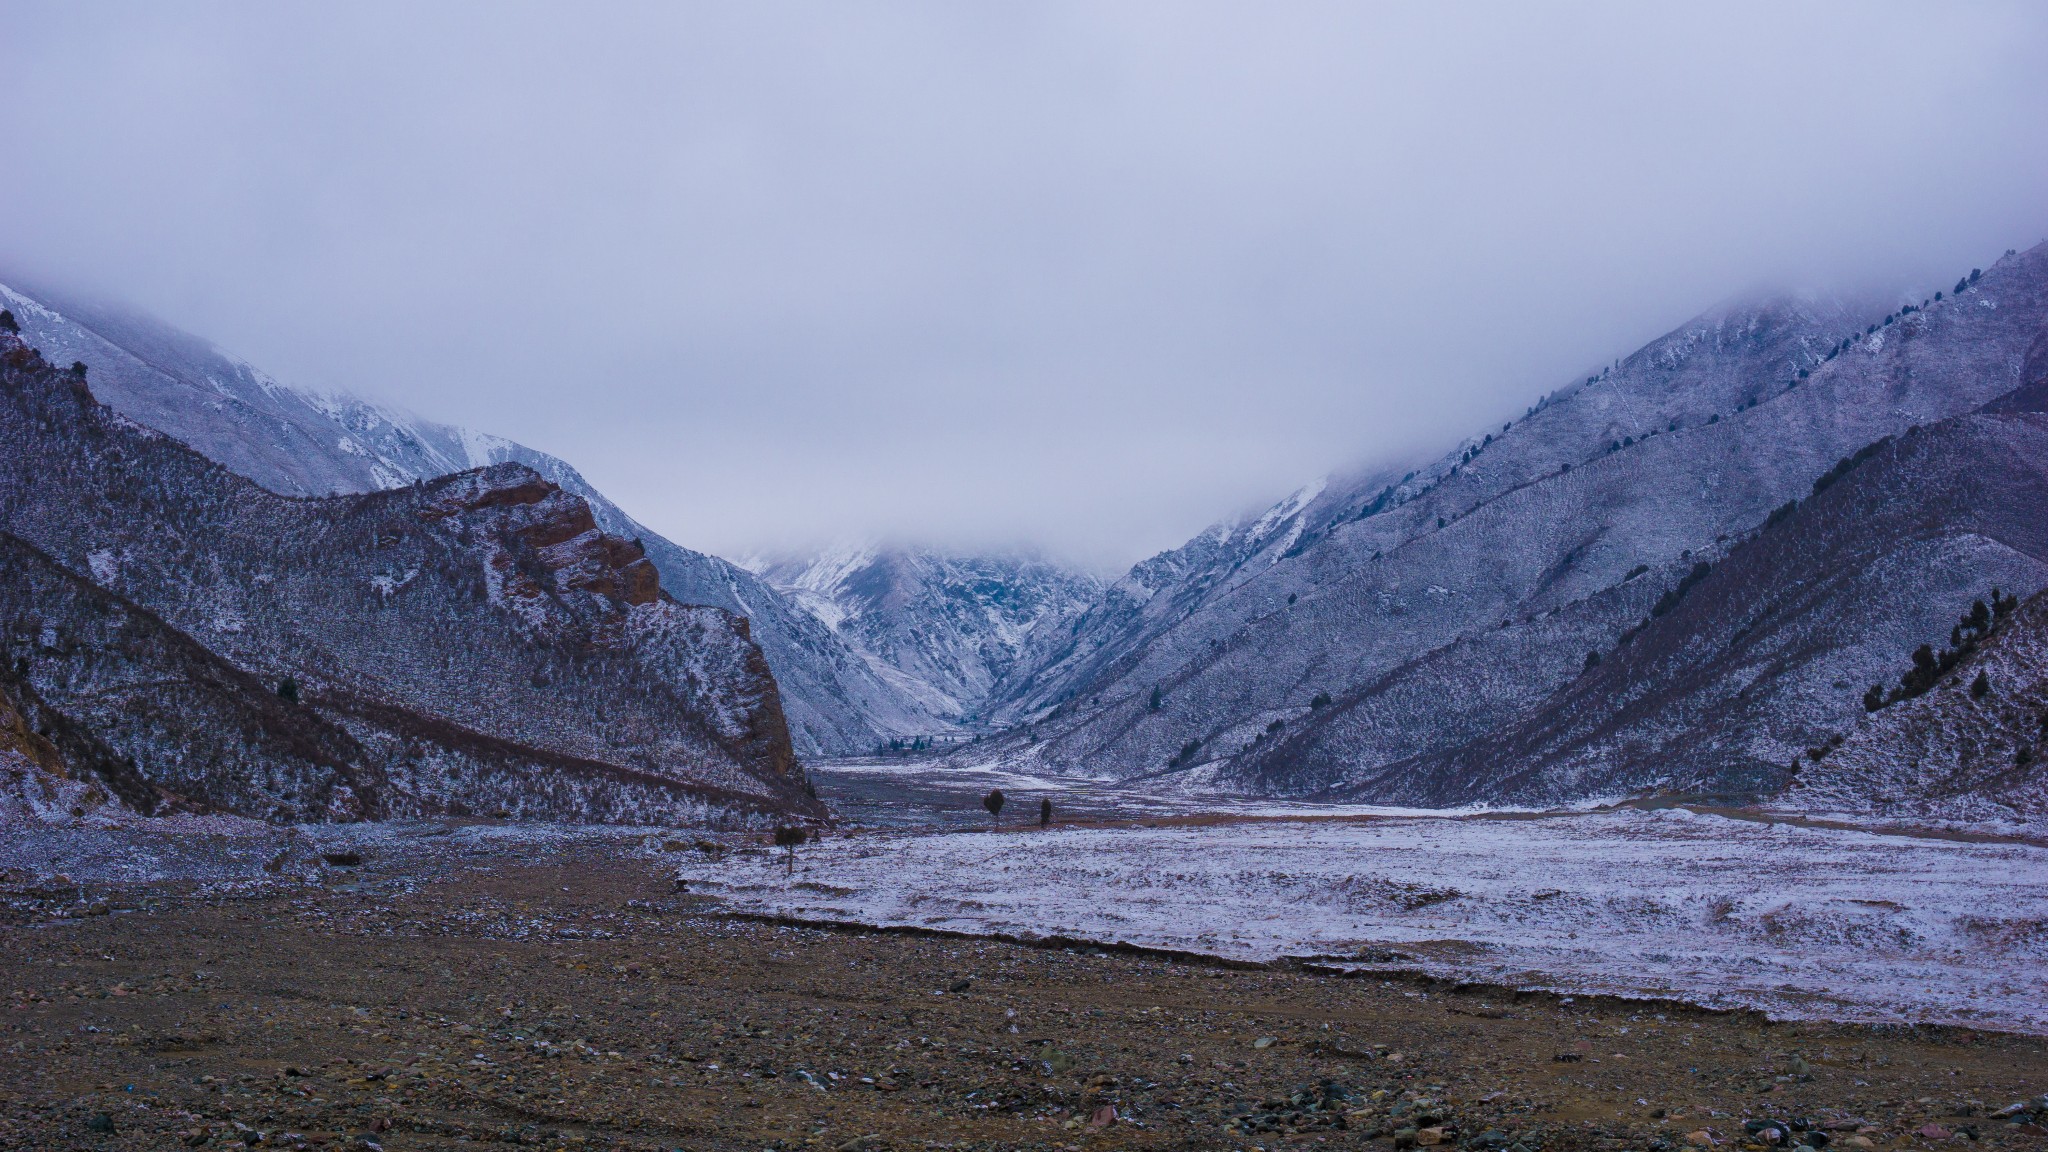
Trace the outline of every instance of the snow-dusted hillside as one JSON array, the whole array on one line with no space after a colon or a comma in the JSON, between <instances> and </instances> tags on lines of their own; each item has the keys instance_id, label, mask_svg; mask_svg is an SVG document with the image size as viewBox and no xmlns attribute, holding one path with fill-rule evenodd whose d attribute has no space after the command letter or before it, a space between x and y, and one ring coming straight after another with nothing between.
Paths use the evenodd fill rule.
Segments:
<instances>
[{"instance_id":1,"label":"snow-dusted hillside","mask_svg":"<svg viewBox=\"0 0 2048 1152\"><path fill-rule=\"evenodd\" d=\"M722 814L820 813L790 743L777 685L740 617L668 598L639 544L602 531L585 501L512 462L373 494L289 499L96 402L79 373L57 369L12 333L0 331L0 656L10 666L10 708L39 714L37 728L72 773L92 775L140 812L190 804L282 821L493 812L555 820L692 822Z\"/></svg>"},{"instance_id":2,"label":"snow-dusted hillside","mask_svg":"<svg viewBox=\"0 0 2048 1152\"><path fill-rule=\"evenodd\" d=\"M1589 651L1607 653L1701 562L1714 562L1841 459L1886 436L1969 412L2020 385L2027 348L2048 317L2048 247L2006 257L1958 294L1879 307L1835 300L1781 299L1721 308L1544 398L1519 417L1484 430L1432 463L1314 484L1259 517L1222 526L1118 580L1066 636L1048 636L996 692L998 715L1038 722L971 753L1042 770L1131 778L1169 772L1252 792L1310 793L1373 780L1357 799L1410 804L1470 801L1448 769L1415 775L1393 770L1523 723L1582 675ZM1748 737L1704 729L1693 747L1714 751L1683 784L1740 791L1776 787L1805 731L1845 721L1894 638L1887 634L1830 648L1825 665L1796 650L1749 674L1797 723L1750 748ZM1999 543L1964 577L2032 591L2043 569ZM1525 800L1589 794L1592 781L1569 774L1525 782ZM1858 690L1816 694L1812 678L1823 670Z\"/></svg>"},{"instance_id":3,"label":"snow-dusted hillside","mask_svg":"<svg viewBox=\"0 0 2048 1152\"><path fill-rule=\"evenodd\" d=\"M1883 816L1887 818L2017 826L2035 834L2048 832L2048 593L2038 593L2005 619L2002 612L1994 632L1923 695L1889 704L1861 719L1838 746L1817 745L1781 802L1786 808ZM1902 652L1895 665L1903 670L1912 666Z\"/></svg>"},{"instance_id":4,"label":"snow-dusted hillside","mask_svg":"<svg viewBox=\"0 0 2048 1152\"><path fill-rule=\"evenodd\" d=\"M950 727L980 725L992 688L1015 668L1032 634L1063 631L1101 590L1098 580L1040 559L1022 556L956 555L923 549L848 544L807 557L757 562L759 574L826 624Z\"/></svg>"},{"instance_id":5,"label":"snow-dusted hillside","mask_svg":"<svg viewBox=\"0 0 2048 1152\"><path fill-rule=\"evenodd\" d=\"M346 395L325 395L294 388L197 337L125 308L0 283L0 305L13 313L26 341L55 363L85 362L95 395L128 418L168 434L276 493L305 496L370 492L496 463L522 463L586 502L605 531L640 541L661 573L663 588L682 602L718 607L747 617L782 689L795 744L806 755L869 749L880 738L933 730L939 721L912 692L877 671L809 613L795 608L752 573L721 559L680 547L638 523L560 459L497 436L445 424Z\"/></svg>"}]
</instances>

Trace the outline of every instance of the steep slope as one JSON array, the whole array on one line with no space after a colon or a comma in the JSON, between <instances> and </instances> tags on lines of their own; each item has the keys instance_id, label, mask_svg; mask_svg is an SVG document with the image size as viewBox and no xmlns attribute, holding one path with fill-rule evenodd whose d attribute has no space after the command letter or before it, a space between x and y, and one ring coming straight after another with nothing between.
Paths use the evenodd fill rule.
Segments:
<instances>
[{"instance_id":1,"label":"steep slope","mask_svg":"<svg viewBox=\"0 0 2048 1152\"><path fill-rule=\"evenodd\" d=\"M1820 758L1804 763L1780 805L1795 810L1842 812L1899 818L2023 824L2036 832L2048 831L2048 594L2037 593L1986 639L1980 647L1923 695L1894 703L1861 719L1838 747L1815 746Z\"/></svg>"},{"instance_id":2,"label":"steep slope","mask_svg":"<svg viewBox=\"0 0 2048 1152\"><path fill-rule=\"evenodd\" d=\"M1882 308L1852 301L1815 299L1732 306L1704 315L1604 371L1542 397L1522 418L1478 434L1437 460L1328 477L1308 485L1267 510L1219 524L1182 547L1142 563L1112 586L1071 635L1037 637L1020 673L998 690L1008 718L1020 718L1083 695L1108 697L1118 680L1165 677L1241 628L1365 564L1386 561L1390 571L1412 568L1398 550L1485 505L1547 481L1608 452L1718 420L1822 362L1832 347ZM1308 685L1297 703L1306 703L1320 688Z\"/></svg>"},{"instance_id":3,"label":"steep slope","mask_svg":"<svg viewBox=\"0 0 2048 1152\"><path fill-rule=\"evenodd\" d=\"M29 663L24 657L0 662L0 822L59 819L113 802L147 814L162 810L169 796L149 784L133 766L68 717L48 707L24 677ZM8 576L14 572L6 550L14 543L11 537L0 537L0 556L9 559Z\"/></svg>"},{"instance_id":4,"label":"steep slope","mask_svg":"<svg viewBox=\"0 0 2048 1152\"><path fill-rule=\"evenodd\" d=\"M206 803L270 818L347 817L449 808L463 760L488 768L478 796L508 810L566 818L702 815L708 805L816 811L792 751L773 678L741 619L715 608L682 606L664 593L640 546L600 530L587 504L519 464L503 464L364 496L294 499L273 494L95 402L82 376L55 371L18 338L0 332L0 530L11 534L6 597L9 654L40 698L134 762L154 786L187 790ZM295 694L311 717L279 709Z\"/></svg>"},{"instance_id":5,"label":"steep slope","mask_svg":"<svg viewBox=\"0 0 2048 1152\"><path fill-rule=\"evenodd\" d=\"M2048 580L2048 416L1965 415L1906 433L1730 551L1672 605L1523 717L1459 746L1433 749L1363 774L1345 756L1342 711L1310 725L1335 730L1299 736L1264 752L1270 767L1337 781L1341 794L1439 804L1480 802L1540 803L1651 790L1755 797L1783 787L1805 749L1821 746L1860 716L1866 685L1895 678L1892 670L1917 644L1947 636L1957 610L1994 587L2038 589Z\"/></svg>"},{"instance_id":6,"label":"steep slope","mask_svg":"<svg viewBox=\"0 0 2048 1152\"><path fill-rule=\"evenodd\" d=\"M903 547L845 546L807 557L764 562L757 568L763 578L820 619L923 703L932 714L955 724L976 725L995 685L1016 666L1028 636L1038 629L1056 632L1068 626L1101 589L1097 580L1032 556L956 555Z\"/></svg>"},{"instance_id":7,"label":"steep slope","mask_svg":"<svg viewBox=\"0 0 2048 1152\"><path fill-rule=\"evenodd\" d=\"M1959 296L1873 316L1846 304L1782 301L1724 310L1688 325L1412 474L1344 480L1307 490L1245 527L1216 532L1120 581L1014 700L1034 728L975 752L1049 769L1129 777L1174 773L1183 781L1261 792L1313 793L1352 780L1384 780L1380 770L1509 726L1579 675L1589 651L1609 649L1700 561L1710 561L1845 455L1885 435L1969 411L2016 386L2025 351L2048 313L2048 249L2007 257Z\"/></svg>"},{"instance_id":8,"label":"steep slope","mask_svg":"<svg viewBox=\"0 0 2048 1152\"><path fill-rule=\"evenodd\" d=\"M162 431L276 493L306 496L370 492L498 463L522 463L589 504L596 521L609 533L641 541L669 593L681 602L717 607L746 616L782 687L794 740L803 754L865 749L879 738L931 729L934 718L811 615L792 606L752 573L726 561L678 546L637 523L560 459L499 437L438 423L345 395L320 395L291 387L196 337L126 308L18 284L0 284L0 306L13 312L24 338L55 364L86 363L96 397L140 424Z\"/></svg>"}]
</instances>

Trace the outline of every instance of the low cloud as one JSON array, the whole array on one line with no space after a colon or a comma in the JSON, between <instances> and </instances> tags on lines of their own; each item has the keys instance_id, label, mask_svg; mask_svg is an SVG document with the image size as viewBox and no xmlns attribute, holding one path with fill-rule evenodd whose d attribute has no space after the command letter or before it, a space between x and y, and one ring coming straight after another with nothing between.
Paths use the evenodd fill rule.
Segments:
<instances>
[{"instance_id":1,"label":"low cloud","mask_svg":"<svg viewBox=\"0 0 2048 1152\"><path fill-rule=\"evenodd\" d=\"M977 546L1028 542L1103 568L1120 566L1333 467L1433 450L1734 293L1770 288L1922 291L2048 232L2048 10L2036 5L1443 5L939 4L170 6L0 3L0 262L130 300L300 383L353 390L556 451L641 519L688 545L734 554L859 534Z\"/></svg>"}]
</instances>

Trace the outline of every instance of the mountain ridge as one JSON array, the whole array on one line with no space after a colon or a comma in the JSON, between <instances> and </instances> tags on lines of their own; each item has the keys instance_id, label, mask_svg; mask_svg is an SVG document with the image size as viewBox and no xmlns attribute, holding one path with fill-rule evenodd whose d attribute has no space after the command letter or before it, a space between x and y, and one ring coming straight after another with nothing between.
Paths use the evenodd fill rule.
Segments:
<instances>
[{"instance_id":1,"label":"mountain ridge","mask_svg":"<svg viewBox=\"0 0 2048 1152\"><path fill-rule=\"evenodd\" d=\"M1706 313L1602 371L1545 396L1520 418L1469 439L1428 466L1341 476L1137 566L1085 616L1080 635L1008 687L1007 714L1032 726L958 756L1041 771L1160 780L1159 786L1292 793L1333 787L1332 768L1305 776L1283 768L1270 749L1348 731L1332 756L1360 775L1507 723L1580 674L1583 660L1650 612L1701 560L1712 560L1841 457L1888 433L1967 412L2013 388L2044 311L2044 249L2010 254L1962 285L1964 293L1859 316L1843 301L1778 300Z\"/></svg>"},{"instance_id":2,"label":"mountain ridge","mask_svg":"<svg viewBox=\"0 0 2048 1152\"><path fill-rule=\"evenodd\" d=\"M1062 627L1101 589L1098 580L1027 552L966 554L930 548L866 543L838 545L813 554L751 561L756 572L838 633L886 674L904 677L951 733L986 727L984 710L996 686L1017 665L1035 631Z\"/></svg>"},{"instance_id":3,"label":"mountain ridge","mask_svg":"<svg viewBox=\"0 0 2048 1152\"><path fill-rule=\"evenodd\" d=\"M682 547L645 527L591 486L571 464L504 438L432 421L345 394L320 394L288 385L204 340L125 307L21 285L0 283L0 305L12 309L25 338L58 363L87 362L97 396L131 419L172 436L274 492L306 496L371 492L497 463L521 462L587 502L606 531L642 542L670 594L680 601L725 609L749 617L786 696L793 738L806 755L864 750L882 739L931 730L940 723L911 687L877 674L870 661L854 653L827 626L785 602L776 591L737 564Z\"/></svg>"},{"instance_id":4,"label":"mountain ridge","mask_svg":"<svg viewBox=\"0 0 2048 1152\"><path fill-rule=\"evenodd\" d=\"M80 722L152 781L197 803L272 819L350 819L490 805L545 818L701 819L714 810L818 812L790 743L774 679L741 617L668 597L639 545L600 530L588 505L523 465L507 463L356 497L282 497L95 401L82 373L60 373L11 332L0 336L0 525L12 548L0 590L9 658L40 700Z\"/></svg>"}]
</instances>

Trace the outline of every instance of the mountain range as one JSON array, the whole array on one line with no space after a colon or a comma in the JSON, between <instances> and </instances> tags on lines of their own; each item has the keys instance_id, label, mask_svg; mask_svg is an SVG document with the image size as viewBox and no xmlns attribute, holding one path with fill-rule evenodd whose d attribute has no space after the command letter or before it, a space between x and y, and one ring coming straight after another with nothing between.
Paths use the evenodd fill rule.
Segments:
<instances>
[{"instance_id":1,"label":"mountain range","mask_svg":"<svg viewBox=\"0 0 2048 1152\"><path fill-rule=\"evenodd\" d=\"M1652 794L1848 799L1859 781L1883 780L1891 811L1915 804L1912 780L2005 781L2003 798L1941 809L2016 813L2008 780L1956 750L1985 740L1942 736L1946 767L1902 769L1877 735L1949 697L1864 700L1977 598L2035 597L2048 577L2048 247L2034 248L1915 298L1772 297L1731 302L1540 398L1436 457L1328 476L1103 582L1042 559L863 544L732 564L649 533L554 456L373 404L292 389L198 339L121 309L1 287L23 330L18 354L83 363L81 417L103 440L52 458L116 459L78 470L63 500L18 469L0 528L35 588L15 591L17 619L59 601L72 613L129 615L195 681L221 686L207 704L250 731L272 731L273 679L302 684L306 705L358 751L303 736L299 782L220 802L290 816L375 814L452 798L447 778L393 765L390 715L428 716L475 736L795 810L809 803L795 757L864 753L917 736L981 736L952 761L1201 790L1432 806L1569 803ZM458 619L480 602L554 642L573 635L626 661L607 673L498 649L500 702L447 695L419 668L455 669L453 649L384 636L395 679L340 635L301 636L290 615L343 587L372 587L383 605L432 570L442 573L426 619ZM698 742L594 735L558 707L635 662L688 689L669 702L693 716ZM418 562L258 554L279 516L372 540L446 509L454 539L420 538ZM128 742L79 743L114 722L51 671L15 675L14 715L62 714L80 762L144 764ZM220 795L265 756L246 750L197 775L99 773L122 797ZM324 570L244 636L251 579L297 566ZM264 509L244 521L173 522L152 492L218 490L200 504ZM649 614L690 620L691 642L651 655L630 622ZM521 571L539 616L460 572ZM131 492L119 461L183 461ZM2001 724L2003 755L2031 747L2019 705ZM2030 675L2020 639L2001 639L2005 680ZM20 433L47 454L54 401ZM1962 731L1965 721L1935 716L1908 725L1915 733ZM15 366L37 382L59 369Z\"/></svg>"},{"instance_id":2,"label":"mountain range","mask_svg":"<svg viewBox=\"0 0 2048 1152\"><path fill-rule=\"evenodd\" d=\"M95 395L126 417L180 440L215 461L275 492L295 496L366 493L498 463L521 463L584 501L605 531L639 541L660 573L662 587L681 602L716 607L747 617L782 689L795 747L806 756L864 751L893 738L953 730L960 715L956 687L933 687L842 637L825 620L791 603L779 590L739 565L676 545L633 519L561 459L500 437L434 421L353 396L324 394L288 385L206 341L127 307L17 281L0 285L0 304L13 312L24 339L55 363L87 363Z\"/></svg>"},{"instance_id":3,"label":"mountain range","mask_svg":"<svg viewBox=\"0 0 2048 1152\"><path fill-rule=\"evenodd\" d=\"M2041 336L2048 319L2048 248L2034 248L1922 298L1885 307L1840 300L1777 297L1710 312L1419 466L1329 478L1133 568L1065 631L1034 634L1017 671L995 690L992 715L1029 724L956 755L966 760L1186 787L1409 804L1550 803L1660 791L1755 797L1783 787L1800 752L1859 721L1861 692L1921 640L1942 636L1957 607L1997 586L2028 595L2048 581L2040 406L2018 401L2042 374Z\"/></svg>"},{"instance_id":4,"label":"mountain range","mask_svg":"<svg viewBox=\"0 0 2048 1152\"><path fill-rule=\"evenodd\" d=\"M881 674L892 677L932 715L945 720L949 732L986 726L985 714L996 686L1017 673L1031 636L1058 633L1088 608L1102 588L1101 581L1039 558L1016 555L955 555L929 549L846 544L807 556L749 562L760 576L868 658Z\"/></svg>"}]
</instances>

